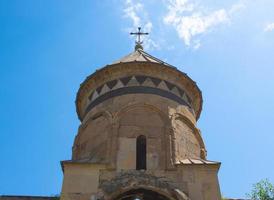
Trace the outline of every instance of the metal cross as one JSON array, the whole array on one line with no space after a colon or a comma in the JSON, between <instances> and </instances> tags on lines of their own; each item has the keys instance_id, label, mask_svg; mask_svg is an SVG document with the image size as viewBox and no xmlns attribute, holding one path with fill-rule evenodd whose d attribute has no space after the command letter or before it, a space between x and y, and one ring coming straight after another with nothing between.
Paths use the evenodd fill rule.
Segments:
<instances>
[{"instance_id":1,"label":"metal cross","mask_svg":"<svg viewBox=\"0 0 274 200\"><path fill-rule=\"evenodd\" d=\"M135 42L141 44L142 43L141 39L141 35L146 35L150 34L146 32L141 32L141 27L138 27L138 32L131 32L130 35L137 35L138 40Z\"/></svg>"}]
</instances>

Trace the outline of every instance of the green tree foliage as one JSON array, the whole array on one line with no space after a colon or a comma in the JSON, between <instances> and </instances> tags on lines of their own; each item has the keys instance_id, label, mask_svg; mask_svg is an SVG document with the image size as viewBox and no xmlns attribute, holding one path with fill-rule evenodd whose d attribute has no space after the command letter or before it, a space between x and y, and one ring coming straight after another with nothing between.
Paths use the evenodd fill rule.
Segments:
<instances>
[{"instance_id":1,"label":"green tree foliage","mask_svg":"<svg viewBox=\"0 0 274 200\"><path fill-rule=\"evenodd\" d=\"M265 179L253 185L253 188L250 194L248 194L248 197L252 199L250 200L274 200L274 186L267 180L269 179Z\"/></svg>"}]
</instances>

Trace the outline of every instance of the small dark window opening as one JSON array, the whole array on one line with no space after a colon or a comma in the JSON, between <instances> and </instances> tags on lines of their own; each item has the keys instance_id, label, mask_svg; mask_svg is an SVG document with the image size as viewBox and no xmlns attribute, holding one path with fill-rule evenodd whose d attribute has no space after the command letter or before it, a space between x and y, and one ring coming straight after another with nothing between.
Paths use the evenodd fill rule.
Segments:
<instances>
[{"instance_id":1,"label":"small dark window opening","mask_svg":"<svg viewBox=\"0 0 274 200\"><path fill-rule=\"evenodd\" d=\"M137 137L136 146L136 170L146 170L146 137L142 135L141 135Z\"/></svg>"}]
</instances>

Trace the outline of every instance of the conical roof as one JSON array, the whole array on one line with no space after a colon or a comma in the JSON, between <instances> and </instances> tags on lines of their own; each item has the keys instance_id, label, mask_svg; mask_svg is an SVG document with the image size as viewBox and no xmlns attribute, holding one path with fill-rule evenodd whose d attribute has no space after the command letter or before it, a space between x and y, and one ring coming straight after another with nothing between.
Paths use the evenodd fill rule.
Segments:
<instances>
[{"instance_id":1,"label":"conical roof","mask_svg":"<svg viewBox=\"0 0 274 200\"><path fill-rule=\"evenodd\" d=\"M112 63L113 64L123 63L134 62L146 62L162 64L171 67L175 67L153 56L144 51L140 48L122 58Z\"/></svg>"}]
</instances>

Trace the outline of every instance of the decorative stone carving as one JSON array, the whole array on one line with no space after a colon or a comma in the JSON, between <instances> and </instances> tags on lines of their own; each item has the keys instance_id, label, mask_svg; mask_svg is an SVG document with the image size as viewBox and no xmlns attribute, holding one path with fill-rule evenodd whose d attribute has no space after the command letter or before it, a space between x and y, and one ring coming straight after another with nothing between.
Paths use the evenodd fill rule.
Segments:
<instances>
[{"instance_id":1,"label":"decorative stone carving","mask_svg":"<svg viewBox=\"0 0 274 200\"><path fill-rule=\"evenodd\" d=\"M155 176L151 173L144 171L128 170L130 171L122 171L115 176L114 178L110 179L104 179L104 177L101 177L99 183L99 199L104 200L113 199L120 194L128 190L135 188L145 188L161 193L159 194L164 194L170 199L186 200L190 200L185 194L184 192L177 188L175 183L168 179L169 178L163 177Z\"/></svg>"}]
</instances>

